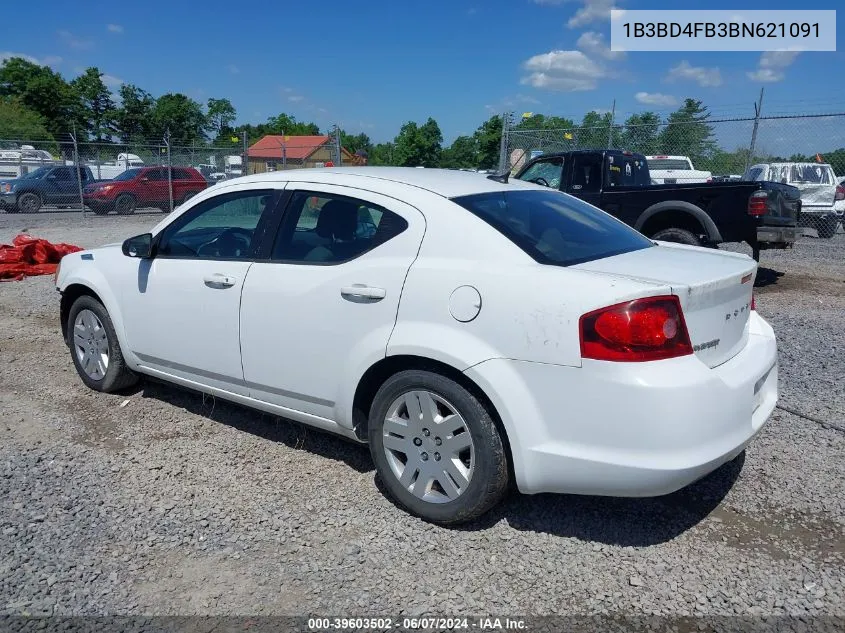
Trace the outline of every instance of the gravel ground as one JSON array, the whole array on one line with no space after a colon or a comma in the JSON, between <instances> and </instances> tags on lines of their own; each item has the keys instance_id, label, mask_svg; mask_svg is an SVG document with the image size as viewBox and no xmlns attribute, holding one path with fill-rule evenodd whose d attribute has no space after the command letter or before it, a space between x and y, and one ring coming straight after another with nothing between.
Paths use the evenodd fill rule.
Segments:
<instances>
[{"instance_id":1,"label":"gravel ground","mask_svg":"<svg viewBox=\"0 0 845 633\"><path fill-rule=\"evenodd\" d=\"M640 500L515 494L484 520L454 531L431 526L400 512L381 493L367 449L292 423L150 381L123 395L100 395L84 388L59 337L56 293L48 276L0 286L0 614L297 614L378 615L423 614L845 615L845 433L779 409L746 454L699 482L670 496ZM793 251L764 252L756 304L779 336L782 404L804 415L842 426L845 415L845 234L830 240L803 239ZM0 215L0 244L26 228L34 236L91 247L140 233L161 219L161 213L114 218L54 212L35 216Z\"/></svg>"}]
</instances>

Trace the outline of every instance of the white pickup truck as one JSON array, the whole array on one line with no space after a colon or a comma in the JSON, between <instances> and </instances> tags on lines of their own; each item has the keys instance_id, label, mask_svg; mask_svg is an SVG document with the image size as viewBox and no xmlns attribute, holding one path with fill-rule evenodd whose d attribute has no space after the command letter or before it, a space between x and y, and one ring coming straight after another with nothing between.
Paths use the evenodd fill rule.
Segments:
<instances>
[{"instance_id":1,"label":"white pickup truck","mask_svg":"<svg viewBox=\"0 0 845 633\"><path fill-rule=\"evenodd\" d=\"M799 226L816 229L819 238L832 238L836 231L837 225L845 216L845 186L839 183L831 165L824 163L800 162L785 162L752 165L742 179L752 181L771 181L792 185L799 189L802 203Z\"/></svg>"},{"instance_id":2,"label":"white pickup truck","mask_svg":"<svg viewBox=\"0 0 845 633\"><path fill-rule=\"evenodd\" d=\"M712 173L708 171L695 170L689 157L682 156L656 155L646 157L651 177L652 184L679 184L712 182Z\"/></svg>"}]
</instances>

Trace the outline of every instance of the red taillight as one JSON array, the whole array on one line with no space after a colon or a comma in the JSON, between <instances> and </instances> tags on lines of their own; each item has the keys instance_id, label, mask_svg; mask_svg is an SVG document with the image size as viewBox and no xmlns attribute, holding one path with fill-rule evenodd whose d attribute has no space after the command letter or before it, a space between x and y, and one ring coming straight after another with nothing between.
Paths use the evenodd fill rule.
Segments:
<instances>
[{"instance_id":1,"label":"red taillight","mask_svg":"<svg viewBox=\"0 0 845 633\"><path fill-rule=\"evenodd\" d=\"M750 216L761 216L766 214L767 210L767 203L768 193L764 191L756 191L749 198L747 211Z\"/></svg>"},{"instance_id":2,"label":"red taillight","mask_svg":"<svg viewBox=\"0 0 845 633\"><path fill-rule=\"evenodd\" d=\"M672 295L639 299L611 306L590 312L580 318L581 353L583 358L622 362L637 362L666 359L694 353L678 298Z\"/></svg>"},{"instance_id":3,"label":"red taillight","mask_svg":"<svg viewBox=\"0 0 845 633\"><path fill-rule=\"evenodd\" d=\"M835 200L837 201L841 200L845 200L845 186L841 185L836 186L835 196Z\"/></svg>"},{"instance_id":4,"label":"red taillight","mask_svg":"<svg viewBox=\"0 0 845 633\"><path fill-rule=\"evenodd\" d=\"M751 310L756 310L756 306L754 294L752 292L751 305Z\"/></svg>"}]
</instances>

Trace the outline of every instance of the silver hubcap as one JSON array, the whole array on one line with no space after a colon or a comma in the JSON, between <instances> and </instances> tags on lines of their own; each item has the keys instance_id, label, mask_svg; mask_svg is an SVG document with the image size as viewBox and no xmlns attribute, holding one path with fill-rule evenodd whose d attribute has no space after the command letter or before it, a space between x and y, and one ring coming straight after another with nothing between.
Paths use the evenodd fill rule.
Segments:
<instances>
[{"instance_id":1,"label":"silver hubcap","mask_svg":"<svg viewBox=\"0 0 845 633\"><path fill-rule=\"evenodd\" d=\"M87 376L95 380L99 380L103 378L108 368L109 360L109 349L107 333L101 322L95 313L87 309L83 309L78 314L75 320L73 334L74 348L80 365Z\"/></svg>"},{"instance_id":2,"label":"silver hubcap","mask_svg":"<svg viewBox=\"0 0 845 633\"><path fill-rule=\"evenodd\" d=\"M391 469L401 485L417 497L427 502L442 503L452 501L465 492L471 480L475 464L474 444L468 427L457 409L440 396L428 391L412 391L401 396L392 403L384 420L383 433L384 452Z\"/></svg>"}]
</instances>

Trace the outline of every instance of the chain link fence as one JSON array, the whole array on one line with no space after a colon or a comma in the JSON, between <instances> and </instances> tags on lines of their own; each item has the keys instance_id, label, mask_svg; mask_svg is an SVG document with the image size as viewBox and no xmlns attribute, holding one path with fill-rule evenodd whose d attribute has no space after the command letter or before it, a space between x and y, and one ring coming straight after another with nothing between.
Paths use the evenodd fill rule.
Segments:
<instances>
[{"instance_id":1,"label":"chain link fence","mask_svg":"<svg viewBox=\"0 0 845 633\"><path fill-rule=\"evenodd\" d=\"M126 143L77 141L73 134L61 136L59 140L21 139L0 139L0 209L10 213L29 213L59 209L76 209L84 212L129 214L139 210L158 210L169 212L194 195L222 181L250 174L311 167L341 166L353 157L340 146L338 131L336 127L331 134L307 137L267 136L250 145L246 136L231 138L231 144L220 146L202 144L182 145L172 143L168 137Z\"/></svg>"},{"instance_id":2,"label":"chain link fence","mask_svg":"<svg viewBox=\"0 0 845 633\"><path fill-rule=\"evenodd\" d=\"M507 114L504 118L499 170L515 173L532 159L545 154L578 150L622 149L647 156L653 184L686 184L748 180L771 180L792 185L800 189L803 207L800 224L810 236L831 238L842 224L845 213L845 112L826 115L814 115L708 119L681 122L653 121L629 125L616 125L610 120L599 126L546 129L525 129Z\"/></svg>"}]
</instances>

